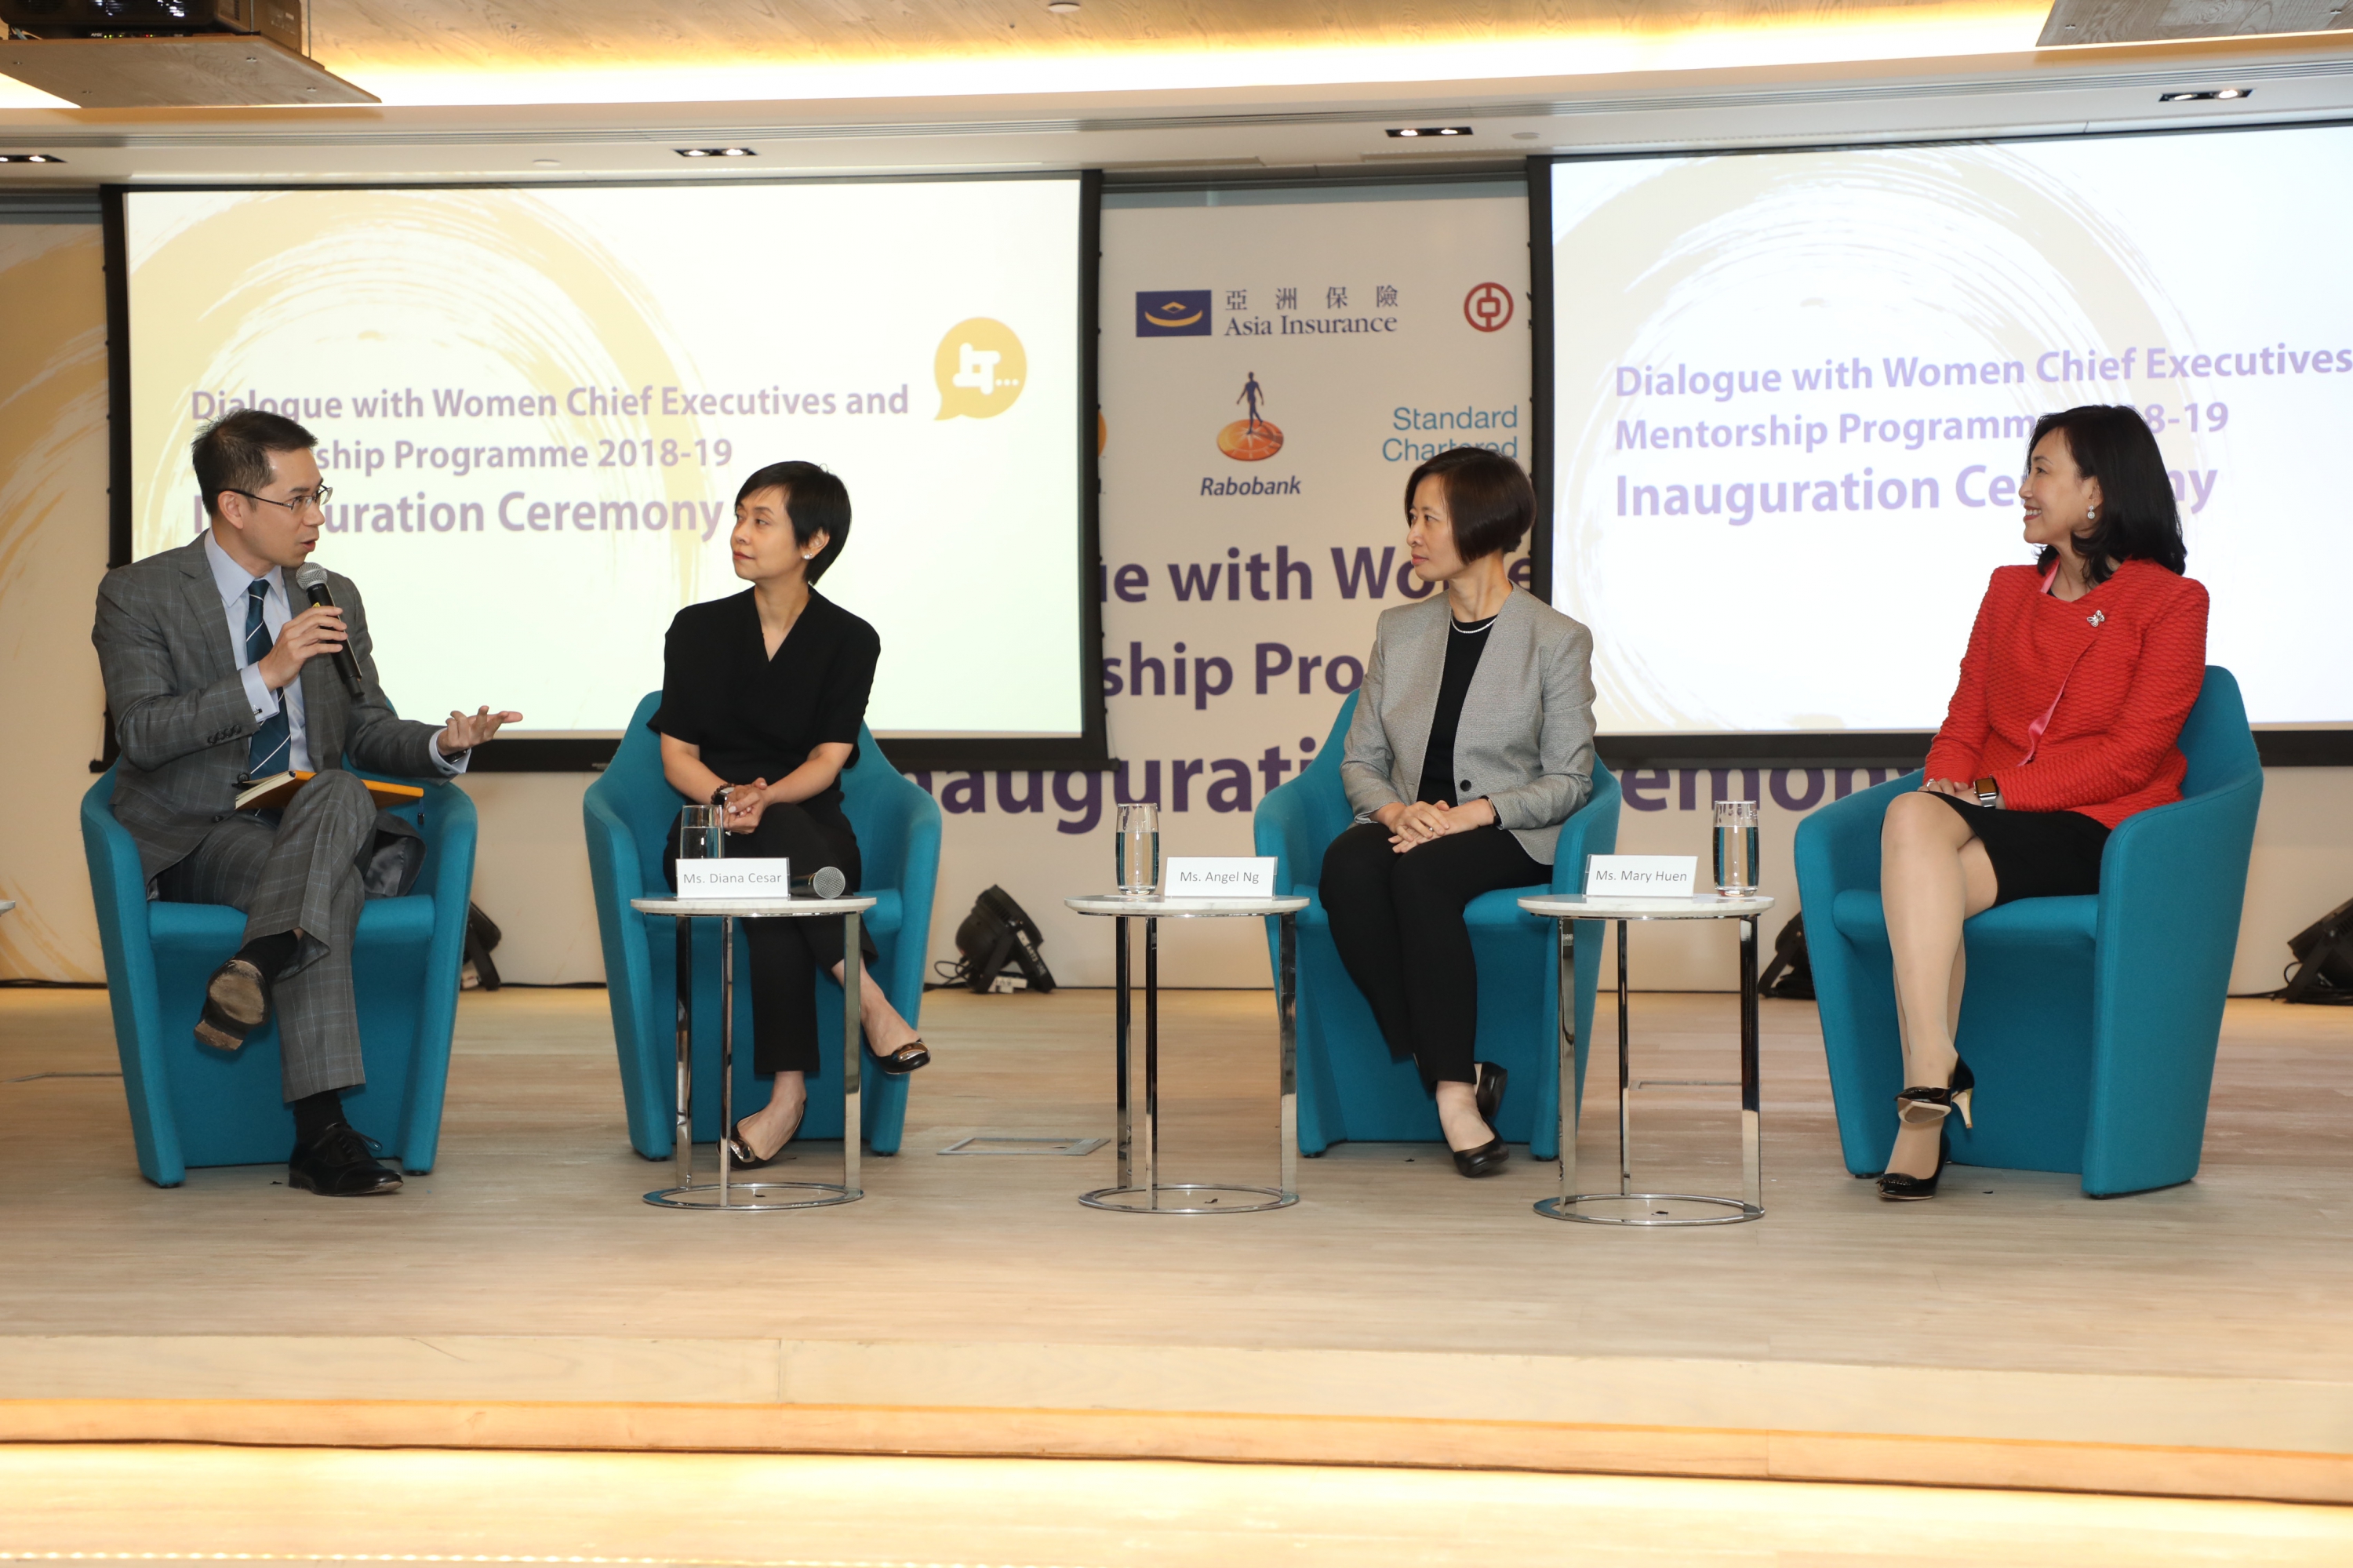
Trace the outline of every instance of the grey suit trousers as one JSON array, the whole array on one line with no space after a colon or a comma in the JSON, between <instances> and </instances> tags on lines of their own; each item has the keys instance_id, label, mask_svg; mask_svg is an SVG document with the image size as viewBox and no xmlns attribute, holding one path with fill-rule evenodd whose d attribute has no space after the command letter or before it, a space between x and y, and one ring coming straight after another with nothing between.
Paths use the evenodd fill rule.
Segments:
<instances>
[{"instance_id":1,"label":"grey suit trousers","mask_svg":"<svg viewBox=\"0 0 2353 1568\"><path fill-rule=\"evenodd\" d=\"M298 929L302 935L295 958L273 981L273 1005L281 1038L283 1095L288 1101L364 1083L350 956L364 898L360 863L375 842L376 810L362 780L347 771L323 771L298 792L283 813L235 812L219 821L188 855L158 875L157 893L167 901L227 904L248 914L247 940Z\"/></svg>"}]
</instances>

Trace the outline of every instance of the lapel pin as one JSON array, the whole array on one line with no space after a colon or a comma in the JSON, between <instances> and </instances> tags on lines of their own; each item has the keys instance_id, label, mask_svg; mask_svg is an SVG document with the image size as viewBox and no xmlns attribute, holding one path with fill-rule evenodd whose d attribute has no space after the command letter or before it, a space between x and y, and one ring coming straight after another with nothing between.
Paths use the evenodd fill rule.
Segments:
<instances>
[{"instance_id":1,"label":"lapel pin","mask_svg":"<svg viewBox=\"0 0 2353 1568\"><path fill-rule=\"evenodd\" d=\"M2095 628L2103 624L2105 618L2104 611L2096 611L2088 618L2089 624Z\"/></svg>"}]
</instances>

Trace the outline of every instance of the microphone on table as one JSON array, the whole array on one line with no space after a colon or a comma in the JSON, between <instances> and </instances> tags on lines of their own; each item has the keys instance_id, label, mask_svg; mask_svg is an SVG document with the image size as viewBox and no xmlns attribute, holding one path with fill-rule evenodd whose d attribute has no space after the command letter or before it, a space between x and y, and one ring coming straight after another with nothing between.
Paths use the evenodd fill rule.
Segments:
<instances>
[{"instance_id":1,"label":"microphone on table","mask_svg":"<svg viewBox=\"0 0 2353 1568\"><path fill-rule=\"evenodd\" d=\"M791 891L794 895L829 899L840 896L846 888L846 876L838 867L822 866L807 876L795 876L791 878Z\"/></svg>"},{"instance_id":2,"label":"microphone on table","mask_svg":"<svg viewBox=\"0 0 2353 1568\"><path fill-rule=\"evenodd\" d=\"M328 585L327 575L323 568L312 562L305 562L294 574L294 585L302 590L311 605L317 607L333 607L333 602ZM336 669L355 699L363 695L361 677L347 641L344 645L336 649L332 656Z\"/></svg>"}]
</instances>

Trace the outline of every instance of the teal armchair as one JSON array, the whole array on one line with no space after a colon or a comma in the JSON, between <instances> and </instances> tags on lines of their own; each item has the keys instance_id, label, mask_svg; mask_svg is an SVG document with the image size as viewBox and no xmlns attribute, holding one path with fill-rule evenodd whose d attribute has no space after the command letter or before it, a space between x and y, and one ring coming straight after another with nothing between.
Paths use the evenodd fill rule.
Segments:
<instances>
[{"instance_id":1,"label":"teal armchair","mask_svg":"<svg viewBox=\"0 0 2353 1568\"><path fill-rule=\"evenodd\" d=\"M1314 1156L1340 1141L1436 1141L1443 1139L1434 1104L1412 1062L1393 1062L1368 1006L1341 964L1317 891L1325 848L1354 821L1338 772L1357 696L1348 695L1316 758L1297 777L1265 795L1253 818L1257 853L1277 858L1277 889L1311 900L1298 915L1298 1123L1301 1151ZM1535 1159L1557 1156L1557 957L1555 922L1520 912L1517 898L1541 892L1581 893L1587 856L1614 853L1621 796L1617 779L1597 758L1591 796L1561 829L1551 885L1493 891L1473 900L1465 910L1478 966L1478 1057L1507 1068L1512 1080L1495 1128L1506 1141L1528 1143ZM1602 948L1603 921L1577 922L1576 1070L1580 1097ZM1267 921L1271 963L1277 924Z\"/></svg>"},{"instance_id":2,"label":"teal armchair","mask_svg":"<svg viewBox=\"0 0 2353 1568\"><path fill-rule=\"evenodd\" d=\"M190 1167L283 1162L294 1144L293 1118L281 1096L280 1037L275 1019L234 1054L206 1050L192 1038L208 977L242 945L246 916L231 906L148 900L136 843L111 810L115 772L110 768L83 796L80 818L108 980L108 991L140 1169L157 1186L177 1187ZM430 1170L437 1156L476 847L477 818L472 801L455 784L426 782L424 801L398 811L419 828L428 849L417 886L407 896L365 902L352 956L366 1085L343 1095L347 1118L413 1174Z\"/></svg>"},{"instance_id":3,"label":"teal armchair","mask_svg":"<svg viewBox=\"0 0 2353 1568\"><path fill-rule=\"evenodd\" d=\"M662 776L659 736L647 726L660 703L658 691L640 701L612 762L585 794L584 821L631 1146L648 1160L668 1159L674 1152L676 947L673 917L643 916L629 906L633 898L669 895L662 855L682 799ZM864 893L878 900L862 921L881 954L871 971L900 1014L918 1025L941 837L941 811L930 794L896 772L861 725L858 761L841 774L843 808L860 841ZM694 923L693 1138L714 1142L719 1136L719 922ZM829 975L820 975L818 1009L822 1067L813 1077L800 1136L820 1139L842 1137L839 1073L842 1020L840 989ZM893 1154L901 1145L910 1078L881 1074L871 1065L861 1075L863 1134L872 1153ZM743 1115L765 1101L753 1087L749 985L738 980L733 1104ZM738 929L737 973L745 973L749 952Z\"/></svg>"},{"instance_id":4,"label":"teal armchair","mask_svg":"<svg viewBox=\"0 0 2353 1568\"><path fill-rule=\"evenodd\" d=\"M1985 911L1964 925L1968 975L1957 1042L1978 1078L1974 1132L1948 1120L1955 1161L1970 1165L2078 1173L2087 1196L2105 1197L2177 1184L2195 1177L2263 779L2238 685L2228 670L2211 666L2178 743L2189 764L2181 800L2129 816L2106 840L2097 895L2022 899ZM1881 823L1889 800L1920 785L1918 771L1817 810L1798 827L1794 855L1842 1150L1854 1175L1881 1171L1895 1134L1894 1097L1904 1086L1890 949L1879 890Z\"/></svg>"}]
</instances>

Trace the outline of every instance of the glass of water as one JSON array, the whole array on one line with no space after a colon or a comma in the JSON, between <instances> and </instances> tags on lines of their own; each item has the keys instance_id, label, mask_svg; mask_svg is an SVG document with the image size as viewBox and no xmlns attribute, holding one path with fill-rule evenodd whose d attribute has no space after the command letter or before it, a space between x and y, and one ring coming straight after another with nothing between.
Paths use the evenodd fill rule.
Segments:
<instances>
[{"instance_id":1,"label":"glass of water","mask_svg":"<svg viewBox=\"0 0 2353 1568\"><path fill-rule=\"evenodd\" d=\"M677 827L677 859L723 858L724 823L723 808L713 805L687 805L680 810Z\"/></svg>"},{"instance_id":2,"label":"glass of water","mask_svg":"<svg viewBox=\"0 0 2353 1568\"><path fill-rule=\"evenodd\" d=\"M1115 869L1117 887L1123 895L1145 896L1156 890L1161 874L1158 809L1155 803L1142 802L1118 805L1115 843Z\"/></svg>"},{"instance_id":3,"label":"glass of water","mask_svg":"<svg viewBox=\"0 0 2353 1568\"><path fill-rule=\"evenodd\" d=\"M1755 894L1757 886L1759 847L1757 802L1748 800L1718 800L1715 806L1715 879L1720 896L1743 897Z\"/></svg>"}]
</instances>

